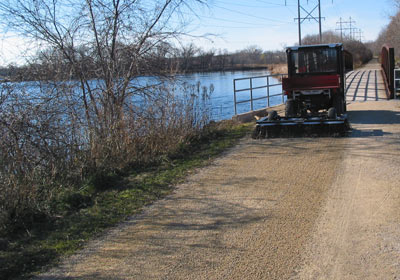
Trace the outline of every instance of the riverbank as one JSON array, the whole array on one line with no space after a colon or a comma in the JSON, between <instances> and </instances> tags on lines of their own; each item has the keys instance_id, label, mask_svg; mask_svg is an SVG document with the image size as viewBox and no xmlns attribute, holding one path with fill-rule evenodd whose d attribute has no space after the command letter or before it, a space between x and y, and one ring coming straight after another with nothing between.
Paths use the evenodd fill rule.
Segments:
<instances>
[{"instance_id":1,"label":"riverbank","mask_svg":"<svg viewBox=\"0 0 400 280\"><path fill-rule=\"evenodd\" d=\"M163 72L159 74L166 77L178 75L189 74L201 73L222 72L245 71L259 70L263 70L274 71L274 73L281 74L280 70L285 71L285 64L236 64L238 65L233 65L221 67L215 67L204 69L198 68L194 69L190 69L179 71L175 71ZM37 81L39 80L27 77L20 73L16 73L19 75L12 76L8 75L8 76L0 76L0 83L9 82L22 82ZM148 74L142 72L141 76L147 76ZM287 72L281 72L286 74Z\"/></svg>"},{"instance_id":2,"label":"riverbank","mask_svg":"<svg viewBox=\"0 0 400 280\"><path fill-rule=\"evenodd\" d=\"M271 66L271 64L236 64L238 65L234 65L223 67L214 67L206 69L199 69L201 68L182 71L178 71L177 74L185 74L200 73L219 72L240 71L262 70L269 70Z\"/></svg>"},{"instance_id":3,"label":"riverbank","mask_svg":"<svg viewBox=\"0 0 400 280\"><path fill-rule=\"evenodd\" d=\"M272 75L279 74L287 74L288 72L287 64L272 64L270 65L269 65L268 69L271 73Z\"/></svg>"},{"instance_id":4,"label":"riverbank","mask_svg":"<svg viewBox=\"0 0 400 280\"><path fill-rule=\"evenodd\" d=\"M40 271L56 264L63 256L67 256L84 247L87 241L104 234L105 231L131 216L140 212L142 207L171 193L177 183L184 181L187 175L193 173L197 168L207 165L216 157L234 145L241 138L251 130L253 124L238 124L231 121L214 123L206 128L202 135L182 146L180 150L165 157L163 161L156 165L136 167L106 178L109 185L106 190L98 191L94 186L84 185L79 189L72 193L65 194L57 207L65 208L64 214L41 220L37 220L34 226L28 230L22 230L0 239L0 279L26 279Z\"/></svg>"}]
</instances>

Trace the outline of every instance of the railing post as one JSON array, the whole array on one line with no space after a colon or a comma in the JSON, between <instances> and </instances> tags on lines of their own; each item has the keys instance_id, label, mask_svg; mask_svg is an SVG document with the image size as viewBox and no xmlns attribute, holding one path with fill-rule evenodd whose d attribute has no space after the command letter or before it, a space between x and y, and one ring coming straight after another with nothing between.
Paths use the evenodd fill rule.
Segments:
<instances>
[{"instance_id":1,"label":"railing post","mask_svg":"<svg viewBox=\"0 0 400 280\"><path fill-rule=\"evenodd\" d=\"M390 75L391 84L390 88L392 91L391 98L395 98L394 85L395 73L394 75L395 63L395 59L394 48L389 48L389 57Z\"/></svg>"},{"instance_id":2,"label":"railing post","mask_svg":"<svg viewBox=\"0 0 400 280\"><path fill-rule=\"evenodd\" d=\"M400 83L400 69L394 69L394 99L398 98L397 97L397 91L400 90L400 86L397 85Z\"/></svg>"},{"instance_id":3,"label":"railing post","mask_svg":"<svg viewBox=\"0 0 400 280\"><path fill-rule=\"evenodd\" d=\"M267 107L270 107L270 91L269 80L269 76L267 76Z\"/></svg>"},{"instance_id":4,"label":"railing post","mask_svg":"<svg viewBox=\"0 0 400 280\"><path fill-rule=\"evenodd\" d=\"M388 99L393 98L394 96L394 70L395 64L394 49L388 45L384 45L382 48L381 55L381 63L387 84L389 92Z\"/></svg>"},{"instance_id":5,"label":"railing post","mask_svg":"<svg viewBox=\"0 0 400 280\"><path fill-rule=\"evenodd\" d=\"M234 90L234 107L235 115L237 115L237 104L236 89L236 81L234 78L233 82Z\"/></svg>"},{"instance_id":6,"label":"railing post","mask_svg":"<svg viewBox=\"0 0 400 280\"><path fill-rule=\"evenodd\" d=\"M252 78L250 78L250 93L251 107L251 111L253 111L253 89L252 82Z\"/></svg>"},{"instance_id":7,"label":"railing post","mask_svg":"<svg viewBox=\"0 0 400 280\"><path fill-rule=\"evenodd\" d=\"M282 104L284 104L284 93L282 88ZM283 81L283 76L284 76L282 73L281 77L281 81ZM282 85L282 82L281 83Z\"/></svg>"},{"instance_id":8,"label":"railing post","mask_svg":"<svg viewBox=\"0 0 400 280\"><path fill-rule=\"evenodd\" d=\"M285 96L283 91L280 93L274 91L271 93L271 87L282 85L282 83L274 83L276 77L279 81L279 77L283 78L286 74L277 74L275 75L269 75L253 77L249 77L237 79L233 79L234 101L234 111L235 115L238 115L237 105L244 103L248 104L250 101L251 109L250 111L254 111L255 108L254 101L267 99L267 107L271 107L271 97L278 97L280 94L282 97L282 104L285 100ZM242 100L238 101L237 93L244 91L246 92L250 91L250 98L247 100ZM253 94L253 90L263 89L267 88L266 96L258 97L254 98ZM258 86L253 87L253 79L260 79L263 78L267 78L266 85ZM239 79L239 81L249 80L249 87L245 88L239 88L238 90L236 83ZM271 85L270 77L274 78Z\"/></svg>"}]
</instances>

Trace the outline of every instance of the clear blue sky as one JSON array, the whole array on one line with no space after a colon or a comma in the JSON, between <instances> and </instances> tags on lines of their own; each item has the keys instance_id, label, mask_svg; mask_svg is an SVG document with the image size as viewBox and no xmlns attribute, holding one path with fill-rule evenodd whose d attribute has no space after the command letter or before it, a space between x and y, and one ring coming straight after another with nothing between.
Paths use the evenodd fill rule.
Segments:
<instances>
[{"instance_id":1,"label":"clear blue sky","mask_svg":"<svg viewBox=\"0 0 400 280\"><path fill-rule=\"evenodd\" d=\"M199 44L206 49L213 48L234 51L252 45L256 45L267 50L281 49L285 46L292 45L298 42L298 31L297 24L294 20L297 16L297 0L286 0L287 4L285 7L285 0L210 0L208 9L202 9L198 14L199 18L193 20L191 29L194 34L214 33L219 36L213 37L213 42L195 40L195 44ZM392 0L321 0L321 14L326 19L322 21L322 31L334 30L340 26L335 23L341 19L348 22L350 17L355 21L355 26L362 30L363 41L375 40L383 27L389 23L389 17L395 13L396 7ZM307 20L302 26L302 35L318 33L318 22ZM301 4L307 10L312 10L317 4L319 0L301 0ZM314 15L319 15L316 9ZM303 10L301 16L305 16Z\"/></svg>"},{"instance_id":2,"label":"clear blue sky","mask_svg":"<svg viewBox=\"0 0 400 280\"><path fill-rule=\"evenodd\" d=\"M294 19L297 15L297 0L286 0L287 4L285 7L285 0L208 0L208 7L196 8L197 17L187 13L190 23L186 29L193 35L213 34L216 36L209 36L210 40L204 40L197 38L187 38L182 41L184 45L192 41L205 49L225 49L231 52L237 50L242 49L251 45L256 45L265 50L280 50L287 46L292 45L298 42L298 33L297 24ZM393 0L321 0L322 14L325 19L322 23L322 31L333 30L339 27L336 23L341 18L347 22L351 16L355 22L355 26L363 31L363 41L375 40L384 26L388 24L390 15L395 15L396 7ZM9 33L5 35L0 33L0 65L6 65L12 62L22 63L24 43L18 36ZM318 24L314 21L306 21L302 26L302 35L318 33ZM301 4L307 10L313 9L317 4L319 0L301 0ZM29 50L36 49L30 45Z\"/></svg>"}]
</instances>

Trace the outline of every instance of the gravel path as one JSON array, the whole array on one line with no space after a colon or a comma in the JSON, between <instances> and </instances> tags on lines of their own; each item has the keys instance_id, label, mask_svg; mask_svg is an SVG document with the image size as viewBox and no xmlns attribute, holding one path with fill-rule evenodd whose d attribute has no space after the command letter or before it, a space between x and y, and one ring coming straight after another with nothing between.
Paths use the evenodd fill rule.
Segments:
<instances>
[{"instance_id":1,"label":"gravel path","mask_svg":"<svg viewBox=\"0 0 400 280\"><path fill-rule=\"evenodd\" d=\"M348 148L342 164L342 168L328 194L328 199L316 224L313 236L303 254L304 263L298 270L298 275L292 279L400 279L400 138L400 102L393 101L367 103L352 103L350 117L354 130L348 144Z\"/></svg>"},{"instance_id":2,"label":"gravel path","mask_svg":"<svg viewBox=\"0 0 400 280\"><path fill-rule=\"evenodd\" d=\"M393 101L373 102L353 103L348 107L354 131L350 138L307 138L254 140L247 138L208 167L198 170L170 196L145 209L143 214L135 217L113 230L102 239L91 242L80 254L66 260L61 266L41 275L38 279L290 279L396 279L400 274L400 188L400 103Z\"/></svg>"}]
</instances>

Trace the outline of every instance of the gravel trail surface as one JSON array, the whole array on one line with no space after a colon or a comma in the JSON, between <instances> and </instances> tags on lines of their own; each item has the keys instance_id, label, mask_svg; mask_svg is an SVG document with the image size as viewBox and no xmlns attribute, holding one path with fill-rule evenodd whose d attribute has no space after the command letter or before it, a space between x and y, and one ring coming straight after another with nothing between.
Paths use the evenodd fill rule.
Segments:
<instances>
[{"instance_id":1,"label":"gravel trail surface","mask_svg":"<svg viewBox=\"0 0 400 280\"><path fill-rule=\"evenodd\" d=\"M37 279L312 279L395 279L400 276L400 174L400 103L393 101L354 103L348 107L353 128L351 138L302 138L253 140L248 137L208 167L198 170L188 178L187 182L178 186L173 194L145 209L144 213L117 227L103 238L92 242L81 253L65 260L61 266L41 275Z\"/></svg>"},{"instance_id":2,"label":"gravel trail surface","mask_svg":"<svg viewBox=\"0 0 400 280\"><path fill-rule=\"evenodd\" d=\"M304 263L299 269L295 279L400 279L400 128L400 102L392 101L370 103L366 102L351 104L350 118L354 129L343 161L342 168L329 192L327 201L316 224L313 237L303 254Z\"/></svg>"}]
</instances>

